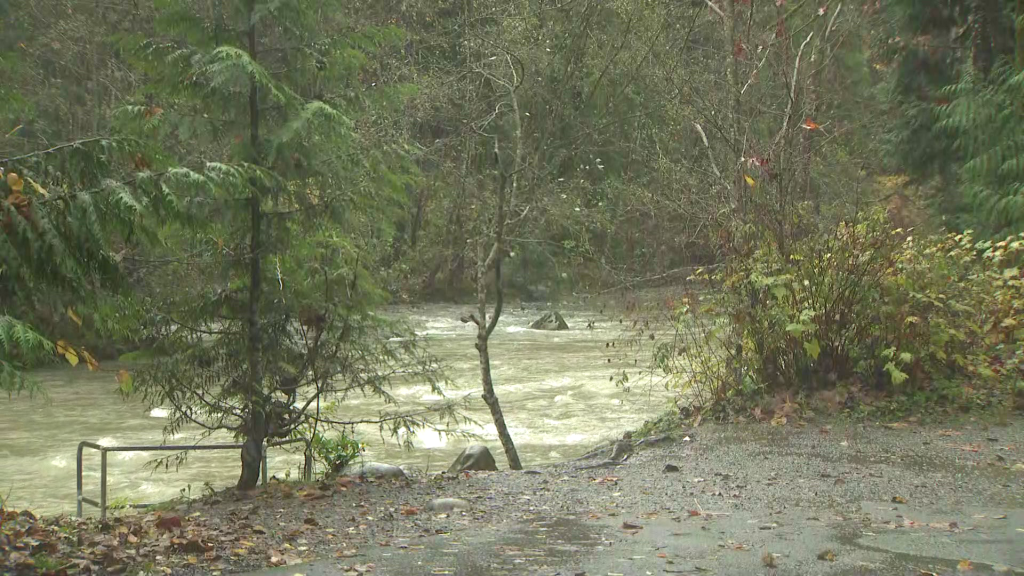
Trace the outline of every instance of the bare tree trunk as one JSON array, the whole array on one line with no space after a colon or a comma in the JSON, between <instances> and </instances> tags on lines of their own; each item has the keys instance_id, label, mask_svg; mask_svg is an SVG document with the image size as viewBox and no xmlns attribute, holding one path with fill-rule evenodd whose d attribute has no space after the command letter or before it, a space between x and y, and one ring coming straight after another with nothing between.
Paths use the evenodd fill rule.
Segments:
<instances>
[{"instance_id":1,"label":"bare tree trunk","mask_svg":"<svg viewBox=\"0 0 1024 576\"><path fill-rule=\"evenodd\" d=\"M488 343L490 337L500 318L503 307L503 293L501 271L504 247L503 242L505 219L505 190L508 180L506 173L501 173L498 188L494 238L490 253L485 256L485 243L481 242L478 248L477 290L479 319L477 323L477 337L475 346L478 351L483 391L482 397L489 409L510 468L514 470L522 470L518 454L504 419L498 398L495 394L490 366ZM487 274L492 265L495 272L495 289L496 293L494 311L489 321L487 317Z\"/></svg>"},{"instance_id":2,"label":"bare tree trunk","mask_svg":"<svg viewBox=\"0 0 1024 576\"><path fill-rule=\"evenodd\" d=\"M236 488L242 490L255 488L258 482L262 460L263 445L266 435L265 401L262 389L261 342L259 308L262 275L261 264L262 239L261 232L262 224L261 197L258 185L253 182L250 197L250 279L248 293L247 328L247 342L246 346L247 362L246 389L247 397L244 430L245 438L241 454L242 469ZM255 154L259 154L260 135L259 94L258 85L251 79L249 93L250 141ZM257 53L255 24L251 17L256 3L251 0L249 6L248 52L251 58L256 59Z\"/></svg>"}]
</instances>

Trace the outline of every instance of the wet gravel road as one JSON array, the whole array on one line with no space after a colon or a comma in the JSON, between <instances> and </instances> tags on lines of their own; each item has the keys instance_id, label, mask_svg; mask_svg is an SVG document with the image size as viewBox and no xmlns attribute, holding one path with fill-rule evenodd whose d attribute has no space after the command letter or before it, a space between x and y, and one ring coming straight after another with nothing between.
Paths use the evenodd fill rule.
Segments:
<instances>
[{"instance_id":1,"label":"wet gravel road","mask_svg":"<svg viewBox=\"0 0 1024 576\"><path fill-rule=\"evenodd\" d=\"M757 423L701 426L698 430L679 430L675 438L638 451L621 466L578 470L580 463L569 463L520 472L477 473L452 479L414 481L408 485L368 484L314 504L318 524L352 537L351 548L319 548L320 560L254 572L263 575L375 574L380 576L529 574L588 575L735 574L898 575L1024 573L1024 420L1017 419L1002 427L969 422L940 425L815 424L779 427ZM426 511L426 504L435 497L458 497L472 504L469 511L437 516ZM401 507L419 509L415 514L401 515ZM666 463L679 469L665 472Z\"/></svg>"}]
</instances>

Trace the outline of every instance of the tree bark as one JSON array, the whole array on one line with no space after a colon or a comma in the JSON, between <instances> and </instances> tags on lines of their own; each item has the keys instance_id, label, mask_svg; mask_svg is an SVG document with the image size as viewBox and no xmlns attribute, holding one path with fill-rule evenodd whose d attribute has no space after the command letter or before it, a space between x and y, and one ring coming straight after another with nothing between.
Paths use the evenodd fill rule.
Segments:
<instances>
[{"instance_id":1,"label":"tree bark","mask_svg":"<svg viewBox=\"0 0 1024 576\"><path fill-rule=\"evenodd\" d=\"M477 279L478 313L476 350L478 351L483 393L482 397L489 409L510 468L514 470L521 470L522 466L514 443L506 425L499 401L495 393L490 366L488 343L490 336L497 324L503 310L503 293L501 271L504 247L503 242L505 219L505 190L508 180L507 175L502 172L498 188L494 240L490 253L486 256L483 242L479 245ZM487 297L487 274L492 264L494 268L496 296L493 314L488 322L486 309Z\"/></svg>"},{"instance_id":2,"label":"tree bark","mask_svg":"<svg viewBox=\"0 0 1024 576\"><path fill-rule=\"evenodd\" d=\"M746 219L747 201L742 166L742 162L744 155L744 145L742 133L741 102L739 75L739 67L743 49L742 40L737 22L736 0L726 0L726 17L730 43L729 48L731 56L727 68L727 78L730 116L730 122L732 145L734 152L732 166L729 171L732 177L732 184L733 200L741 218Z\"/></svg>"},{"instance_id":3,"label":"tree bark","mask_svg":"<svg viewBox=\"0 0 1024 576\"><path fill-rule=\"evenodd\" d=\"M249 280L248 295L246 356L247 364L245 422L243 426L245 437L241 454L242 469L236 488L242 490L255 488L259 480L264 442L266 435L265 399L262 389L263 382L259 307L262 285L261 255L262 247L262 214L260 189L258 183L252 182L249 201L250 213ZM255 81L251 79L249 96L250 141L255 163L259 164L260 126L259 101L259 88ZM257 56L256 29L252 18L255 2L249 1L248 53L255 60Z\"/></svg>"}]
</instances>

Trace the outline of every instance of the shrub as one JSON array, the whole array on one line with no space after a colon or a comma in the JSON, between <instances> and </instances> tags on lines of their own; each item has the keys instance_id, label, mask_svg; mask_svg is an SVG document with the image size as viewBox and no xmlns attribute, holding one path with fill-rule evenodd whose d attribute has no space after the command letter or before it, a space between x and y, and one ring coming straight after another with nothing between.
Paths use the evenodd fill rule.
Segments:
<instances>
[{"instance_id":1,"label":"shrub","mask_svg":"<svg viewBox=\"0 0 1024 576\"><path fill-rule=\"evenodd\" d=\"M697 272L692 279L708 283L713 289L690 294L674 310L675 339L658 347L655 363L663 371L686 375L682 389L702 405L735 395L802 393L839 388L988 405L1012 396L1022 383L1024 280L1017 264L1024 253L1024 234L998 242L975 242L970 232L919 238L891 225L883 210L857 222L843 223L823 233L813 234L789 244L784 253L775 242L764 242L745 255L733 257L718 269Z\"/></svg>"},{"instance_id":2,"label":"shrub","mask_svg":"<svg viewBox=\"0 0 1024 576\"><path fill-rule=\"evenodd\" d=\"M335 472L341 469L359 457L364 448L362 444L344 433L340 433L332 437L328 437L319 432L314 434L311 444L315 459L325 467L326 473Z\"/></svg>"}]
</instances>

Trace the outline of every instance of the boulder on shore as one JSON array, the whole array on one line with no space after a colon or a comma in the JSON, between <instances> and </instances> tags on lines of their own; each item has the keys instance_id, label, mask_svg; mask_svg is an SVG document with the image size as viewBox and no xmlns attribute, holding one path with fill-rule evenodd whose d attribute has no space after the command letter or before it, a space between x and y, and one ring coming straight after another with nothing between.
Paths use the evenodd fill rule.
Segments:
<instances>
[{"instance_id":1,"label":"boulder on shore","mask_svg":"<svg viewBox=\"0 0 1024 576\"><path fill-rule=\"evenodd\" d=\"M463 471L497 471L495 459L486 446L480 445L474 445L468 447L462 451L449 468L447 472L450 474L456 474Z\"/></svg>"},{"instance_id":2,"label":"boulder on shore","mask_svg":"<svg viewBox=\"0 0 1024 576\"><path fill-rule=\"evenodd\" d=\"M540 330L568 330L569 327L560 313L556 311L549 311L529 325L531 329Z\"/></svg>"},{"instance_id":3,"label":"boulder on shore","mask_svg":"<svg viewBox=\"0 0 1024 576\"><path fill-rule=\"evenodd\" d=\"M407 479L405 472L398 466L374 462L351 463L338 471L338 475L345 476L371 478L379 478L395 480L403 480Z\"/></svg>"}]
</instances>

